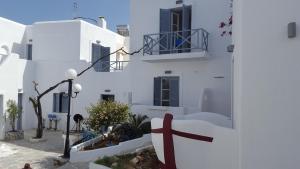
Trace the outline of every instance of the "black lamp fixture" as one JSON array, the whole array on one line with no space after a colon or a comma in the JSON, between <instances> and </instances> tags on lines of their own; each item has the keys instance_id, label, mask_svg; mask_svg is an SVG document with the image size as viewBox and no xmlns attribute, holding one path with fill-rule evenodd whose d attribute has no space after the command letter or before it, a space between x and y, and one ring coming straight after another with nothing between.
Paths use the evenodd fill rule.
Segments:
<instances>
[{"instance_id":1,"label":"black lamp fixture","mask_svg":"<svg viewBox=\"0 0 300 169\"><path fill-rule=\"evenodd\" d=\"M69 141L70 127L70 114L71 102L71 98L76 98L78 94L82 89L81 85L79 84L74 84L73 86L73 80L77 77L77 73L76 70L72 69L69 69L65 74L65 75L68 80L68 107L67 118L66 135L65 142L64 153L63 157L65 158L69 158L70 156L70 145ZM73 97L73 88L74 90L75 95Z\"/></svg>"}]
</instances>

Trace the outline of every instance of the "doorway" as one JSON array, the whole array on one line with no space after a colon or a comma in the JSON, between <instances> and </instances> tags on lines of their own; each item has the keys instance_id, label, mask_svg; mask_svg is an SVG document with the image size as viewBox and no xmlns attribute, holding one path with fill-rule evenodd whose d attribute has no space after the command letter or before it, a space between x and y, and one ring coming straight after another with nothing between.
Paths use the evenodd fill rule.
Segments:
<instances>
[{"instance_id":1,"label":"doorway","mask_svg":"<svg viewBox=\"0 0 300 169\"><path fill-rule=\"evenodd\" d=\"M114 103L115 99L115 96L111 94L102 94L101 97L101 101L113 101Z\"/></svg>"},{"instance_id":2,"label":"doorway","mask_svg":"<svg viewBox=\"0 0 300 169\"><path fill-rule=\"evenodd\" d=\"M23 107L23 93L18 93L18 103L19 113L17 121L17 130L22 130L22 121Z\"/></svg>"}]
</instances>

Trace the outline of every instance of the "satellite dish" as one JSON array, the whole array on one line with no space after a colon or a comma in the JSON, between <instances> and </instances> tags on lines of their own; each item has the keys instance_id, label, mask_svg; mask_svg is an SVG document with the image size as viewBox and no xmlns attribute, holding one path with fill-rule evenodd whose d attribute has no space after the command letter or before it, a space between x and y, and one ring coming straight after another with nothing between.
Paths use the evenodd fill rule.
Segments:
<instances>
[{"instance_id":1,"label":"satellite dish","mask_svg":"<svg viewBox=\"0 0 300 169\"><path fill-rule=\"evenodd\" d=\"M75 114L73 118L73 119L76 123L80 123L83 119L83 116L79 114Z\"/></svg>"},{"instance_id":2,"label":"satellite dish","mask_svg":"<svg viewBox=\"0 0 300 169\"><path fill-rule=\"evenodd\" d=\"M81 130L81 121L83 121L83 116L79 114L75 114L73 118L74 122L75 120L76 126L75 132L76 130L76 132L80 132Z\"/></svg>"}]
</instances>

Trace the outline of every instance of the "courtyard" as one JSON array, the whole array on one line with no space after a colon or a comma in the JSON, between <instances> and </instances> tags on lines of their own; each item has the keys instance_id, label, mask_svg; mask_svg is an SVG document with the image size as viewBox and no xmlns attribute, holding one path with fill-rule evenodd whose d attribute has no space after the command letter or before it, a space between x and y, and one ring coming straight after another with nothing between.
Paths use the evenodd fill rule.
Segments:
<instances>
[{"instance_id":1,"label":"courtyard","mask_svg":"<svg viewBox=\"0 0 300 169\"><path fill-rule=\"evenodd\" d=\"M84 169L88 168L88 163L68 163L67 161L60 158L63 152L63 146L62 131L51 131L45 130L44 137L45 135L46 140L45 142L33 143L29 142L27 139L5 142L7 141L0 141L0 169L19 169L23 168L25 163L29 163L33 169ZM34 131L26 131L30 133L34 133Z\"/></svg>"}]
</instances>

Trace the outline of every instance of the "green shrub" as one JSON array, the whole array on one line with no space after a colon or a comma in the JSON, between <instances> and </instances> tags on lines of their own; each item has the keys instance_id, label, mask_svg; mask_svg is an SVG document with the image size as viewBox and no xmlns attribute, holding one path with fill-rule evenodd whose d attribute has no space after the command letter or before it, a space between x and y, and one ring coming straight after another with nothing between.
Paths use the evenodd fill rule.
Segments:
<instances>
[{"instance_id":1,"label":"green shrub","mask_svg":"<svg viewBox=\"0 0 300 169\"><path fill-rule=\"evenodd\" d=\"M19 113L19 109L17 105L16 101L12 100L9 100L6 102L7 106L7 110L6 110L8 114L8 118L10 122L11 128L12 126L12 131L15 131L15 122L18 117Z\"/></svg>"},{"instance_id":2,"label":"green shrub","mask_svg":"<svg viewBox=\"0 0 300 169\"><path fill-rule=\"evenodd\" d=\"M87 109L88 114L89 112L89 117L87 120L87 125L92 129L96 131L100 131L102 126L108 127L109 126L118 124L127 121L129 114L129 107L125 104L120 103L111 101L103 101L95 104L91 104Z\"/></svg>"},{"instance_id":3,"label":"green shrub","mask_svg":"<svg viewBox=\"0 0 300 169\"><path fill-rule=\"evenodd\" d=\"M151 133L151 122L147 120L148 118L147 116L143 115L137 115L133 114L135 115L130 115L129 120L128 122L115 126L112 132L119 140L121 142L134 139L141 137L145 134L147 134Z\"/></svg>"}]
</instances>

